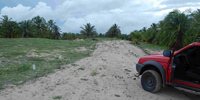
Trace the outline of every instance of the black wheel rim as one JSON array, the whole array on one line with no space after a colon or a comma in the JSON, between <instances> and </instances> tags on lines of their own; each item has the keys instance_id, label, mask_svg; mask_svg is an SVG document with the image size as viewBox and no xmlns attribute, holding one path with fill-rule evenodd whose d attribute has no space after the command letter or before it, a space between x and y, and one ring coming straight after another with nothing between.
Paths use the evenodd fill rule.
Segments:
<instances>
[{"instance_id":1,"label":"black wheel rim","mask_svg":"<svg viewBox=\"0 0 200 100\"><path fill-rule=\"evenodd\" d=\"M154 79L151 77L147 77L145 80L145 81L147 84L147 85L151 87L154 86Z\"/></svg>"}]
</instances>

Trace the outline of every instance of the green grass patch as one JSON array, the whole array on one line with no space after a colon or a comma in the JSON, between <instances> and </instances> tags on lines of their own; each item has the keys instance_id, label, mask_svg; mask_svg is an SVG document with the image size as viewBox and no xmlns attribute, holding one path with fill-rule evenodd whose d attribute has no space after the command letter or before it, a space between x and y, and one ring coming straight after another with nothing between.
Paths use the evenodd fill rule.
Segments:
<instances>
[{"instance_id":1,"label":"green grass patch","mask_svg":"<svg viewBox=\"0 0 200 100\"><path fill-rule=\"evenodd\" d=\"M84 70L86 68L81 67L79 68L77 69L79 70Z\"/></svg>"},{"instance_id":2,"label":"green grass patch","mask_svg":"<svg viewBox=\"0 0 200 100\"><path fill-rule=\"evenodd\" d=\"M54 69L58 69L63 65L68 64L72 64L72 66L76 66L73 63L85 57L88 57L94 48L96 44L99 41L90 41L92 40L84 41L78 41L68 40L70 41L58 40L43 39L37 38L27 38L7 39L1 38L0 41L0 89L6 88L9 84L19 85L24 83L29 80L34 80L39 77L45 76L50 73L54 72ZM90 49L87 51L83 51L77 52L74 50L80 47L84 47ZM32 65L35 65L36 69L34 71ZM59 59L59 56L61 56L61 59Z\"/></svg>"},{"instance_id":3,"label":"green grass patch","mask_svg":"<svg viewBox=\"0 0 200 100\"><path fill-rule=\"evenodd\" d=\"M169 48L165 46L161 46L157 45L144 42L140 42L139 44L136 44L137 46L150 49L155 50L167 50ZM134 45L134 42L133 43Z\"/></svg>"},{"instance_id":4,"label":"green grass patch","mask_svg":"<svg viewBox=\"0 0 200 100\"><path fill-rule=\"evenodd\" d=\"M63 97L61 96L54 96L53 99L61 99Z\"/></svg>"},{"instance_id":5,"label":"green grass patch","mask_svg":"<svg viewBox=\"0 0 200 100\"><path fill-rule=\"evenodd\" d=\"M95 70L94 69L91 73L91 76L94 76L98 74L99 73Z\"/></svg>"},{"instance_id":6,"label":"green grass patch","mask_svg":"<svg viewBox=\"0 0 200 100\"><path fill-rule=\"evenodd\" d=\"M168 47L164 46L161 46L157 45L144 42L141 42L137 44L135 42L131 42L131 44L133 44L141 48L146 54L150 55L150 54L147 49L150 49L154 51L157 50L168 50Z\"/></svg>"},{"instance_id":7,"label":"green grass patch","mask_svg":"<svg viewBox=\"0 0 200 100\"><path fill-rule=\"evenodd\" d=\"M74 64L70 64L73 66L77 66L77 65L73 63Z\"/></svg>"}]
</instances>

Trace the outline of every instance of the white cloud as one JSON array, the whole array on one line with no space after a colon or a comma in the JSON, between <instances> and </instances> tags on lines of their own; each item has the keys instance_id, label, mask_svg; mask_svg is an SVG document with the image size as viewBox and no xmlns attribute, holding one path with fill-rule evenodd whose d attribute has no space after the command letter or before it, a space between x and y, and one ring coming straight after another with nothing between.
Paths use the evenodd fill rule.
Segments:
<instances>
[{"instance_id":1,"label":"white cloud","mask_svg":"<svg viewBox=\"0 0 200 100\"><path fill-rule=\"evenodd\" d=\"M1 15L8 15L8 16L13 18L13 20L14 20L20 21L28 18L30 17L26 17L30 15L29 9L30 11L31 7L24 7L23 5L19 4L17 6L12 8L8 7L7 6L1 9Z\"/></svg>"},{"instance_id":2,"label":"white cloud","mask_svg":"<svg viewBox=\"0 0 200 100\"><path fill-rule=\"evenodd\" d=\"M39 2L38 5L34 6L36 7L30 10L30 11L32 14L31 18L32 17L37 16L38 15L43 17L47 20L49 20L53 18L54 20L55 17L54 12L51 7L46 5L47 4L43 2Z\"/></svg>"},{"instance_id":3,"label":"white cloud","mask_svg":"<svg viewBox=\"0 0 200 100\"><path fill-rule=\"evenodd\" d=\"M102 32L104 33L115 23L120 26L122 33L124 33L128 34L132 31L137 29L141 29L143 27L149 27L152 23L156 23L164 18L165 15L169 12L176 8L180 8L181 11L186 9L189 8L196 9L200 6L199 2L194 1L196 2L195 3L185 0L178 2L171 0L165 1L167 0L62 0L62 2L59 2L55 8L53 8L49 6L44 2L39 2L36 6L32 8L27 6L24 6L20 4L15 7L5 7L1 9L1 15L7 15L15 20L20 21L33 18L34 17L38 15L42 16L43 17L47 20L51 19L63 21L64 23L63 25L59 25L61 28L63 32L79 32L80 28L83 24L90 23L95 26L98 32ZM177 4L178 5L174 5L173 2ZM193 1L195 0L190 0Z\"/></svg>"},{"instance_id":4,"label":"white cloud","mask_svg":"<svg viewBox=\"0 0 200 100\"><path fill-rule=\"evenodd\" d=\"M120 26L122 33L126 33L128 34L132 31L137 29L141 29L142 27L146 27L150 26L150 24L154 22L158 22L158 19L160 19L155 17L157 16L147 14L145 11L150 8L151 8L151 5L155 3L151 2L148 2L145 0L141 1L131 1L121 2L123 5L114 6L110 8L105 8L103 9L100 4L98 9L87 12L87 11L83 13L87 13L86 15L78 18L70 18L66 19L66 23L60 28L68 32L80 30L80 26L87 23L91 23L91 24L96 26L97 30L104 33L105 32L115 23ZM110 4L114 4L114 2ZM105 5L106 4L101 4L103 5Z\"/></svg>"},{"instance_id":5,"label":"white cloud","mask_svg":"<svg viewBox=\"0 0 200 100\"><path fill-rule=\"evenodd\" d=\"M165 5L159 5L160 8L164 8L168 6Z\"/></svg>"},{"instance_id":6,"label":"white cloud","mask_svg":"<svg viewBox=\"0 0 200 100\"><path fill-rule=\"evenodd\" d=\"M38 6L37 4L34 8L31 9L31 7L26 7L20 4L19 4L15 7L7 7L7 6L1 9L1 15L7 15L13 19L13 20L20 21L24 20L31 19L36 16L39 15L42 17L43 17L48 20L54 18L53 9L52 11L51 7L46 5L46 3L42 2L38 2Z\"/></svg>"}]
</instances>

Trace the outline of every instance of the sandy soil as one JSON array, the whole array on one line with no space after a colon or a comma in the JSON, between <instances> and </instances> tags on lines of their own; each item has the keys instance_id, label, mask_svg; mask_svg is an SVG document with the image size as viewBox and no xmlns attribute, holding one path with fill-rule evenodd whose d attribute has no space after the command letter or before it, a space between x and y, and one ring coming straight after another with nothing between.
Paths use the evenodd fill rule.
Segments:
<instances>
[{"instance_id":1,"label":"sandy soil","mask_svg":"<svg viewBox=\"0 0 200 100\"><path fill-rule=\"evenodd\" d=\"M39 78L36 82L28 82L24 85L12 88L8 88L0 91L0 100L52 100L54 96L62 96L61 100L179 100L198 99L200 95L193 91L184 90L170 87L164 88L158 93L155 94L144 91L141 86L140 82L140 78L136 78L134 75L136 72L135 65L140 57L145 55L143 51L137 47L132 45L127 41L122 41L116 40L114 41L107 41L100 43L96 44L96 49L91 55L91 57L88 57L76 62L76 66L68 65L63 66L64 69L56 71L56 73L51 74L46 77ZM92 71L97 71L98 74L94 76L91 75ZM80 67L85 69L83 70L78 70Z\"/></svg>"}]
</instances>

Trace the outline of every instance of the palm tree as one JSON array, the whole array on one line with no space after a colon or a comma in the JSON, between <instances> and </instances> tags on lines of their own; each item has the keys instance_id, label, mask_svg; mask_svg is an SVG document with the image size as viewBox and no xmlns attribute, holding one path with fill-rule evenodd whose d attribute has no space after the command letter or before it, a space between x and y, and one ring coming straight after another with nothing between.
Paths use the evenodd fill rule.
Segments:
<instances>
[{"instance_id":1,"label":"palm tree","mask_svg":"<svg viewBox=\"0 0 200 100\"><path fill-rule=\"evenodd\" d=\"M120 27L116 24L115 24L106 32L106 36L113 38L114 37L119 37L121 33Z\"/></svg>"},{"instance_id":2,"label":"palm tree","mask_svg":"<svg viewBox=\"0 0 200 100\"><path fill-rule=\"evenodd\" d=\"M41 34L40 33L45 30L46 26L45 27L46 22L44 18L39 16L37 16L32 19L34 27L35 26L37 30L37 35L40 36Z\"/></svg>"},{"instance_id":3,"label":"palm tree","mask_svg":"<svg viewBox=\"0 0 200 100\"><path fill-rule=\"evenodd\" d=\"M5 26L10 22L12 18L8 18L8 16L6 15L1 16L4 18L0 18L1 19L2 19L1 23L2 27L4 24Z\"/></svg>"},{"instance_id":4,"label":"palm tree","mask_svg":"<svg viewBox=\"0 0 200 100\"><path fill-rule=\"evenodd\" d=\"M141 32L139 31L133 31L132 33L131 31L129 38L131 38L131 41L133 41L137 44L141 41L142 37Z\"/></svg>"},{"instance_id":5,"label":"palm tree","mask_svg":"<svg viewBox=\"0 0 200 100\"><path fill-rule=\"evenodd\" d=\"M61 40L60 32L60 28L58 26L54 25L53 30L53 39L57 39L58 41L59 37Z\"/></svg>"},{"instance_id":6,"label":"palm tree","mask_svg":"<svg viewBox=\"0 0 200 100\"><path fill-rule=\"evenodd\" d=\"M22 31L22 37L28 37L30 34L31 29L32 31L32 21L30 20L26 20L21 22L20 21L19 26Z\"/></svg>"},{"instance_id":7,"label":"palm tree","mask_svg":"<svg viewBox=\"0 0 200 100\"><path fill-rule=\"evenodd\" d=\"M195 11L189 15L189 20L191 23L190 27L187 31L184 38L185 38L187 39L184 39L184 43L186 43L183 45L186 45L190 43L197 41L196 40L200 35L200 9L197 9L197 11Z\"/></svg>"},{"instance_id":8,"label":"palm tree","mask_svg":"<svg viewBox=\"0 0 200 100\"><path fill-rule=\"evenodd\" d=\"M87 35L85 36L90 37L92 34L92 36L96 33L95 26L93 26L89 23L88 22L85 26L84 24L84 27L80 27L82 30L79 32L82 33L83 35Z\"/></svg>"},{"instance_id":9,"label":"palm tree","mask_svg":"<svg viewBox=\"0 0 200 100\"><path fill-rule=\"evenodd\" d=\"M47 38L51 39L52 38L53 30L54 27L56 23L51 19L47 22L47 34L45 34L45 38Z\"/></svg>"},{"instance_id":10,"label":"palm tree","mask_svg":"<svg viewBox=\"0 0 200 100\"><path fill-rule=\"evenodd\" d=\"M18 25L15 21L11 21L11 17L10 20L7 15L3 15L5 16L1 16L4 18L0 18L3 20L0 22L1 27L2 25L2 30L3 30L6 36L4 37L8 38L12 38L13 34L11 33L15 32L18 27Z\"/></svg>"},{"instance_id":11,"label":"palm tree","mask_svg":"<svg viewBox=\"0 0 200 100\"><path fill-rule=\"evenodd\" d=\"M3 38L4 36L3 28L1 24L0 25L0 38Z\"/></svg>"},{"instance_id":12,"label":"palm tree","mask_svg":"<svg viewBox=\"0 0 200 100\"><path fill-rule=\"evenodd\" d=\"M140 30L143 32L146 32L147 31L146 27L144 27Z\"/></svg>"},{"instance_id":13,"label":"palm tree","mask_svg":"<svg viewBox=\"0 0 200 100\"><path fill-rule=\"evenodd\" d=\"M7 29L11 20L11 18L9 19L7 15L3 15L2 18L0 18L2 21L0 22L1 28L1 34L3 35L0 35L7 38L9 33ZM3 32L2 33L2 31L3 31Z\"/></svg>"},{"instance_id":14,"label":"palm tree","mask_svg":"<svg viewBox=\"0 0 200 100\"><path fill-rule=\"evenodd\" d=\"M152 43L155 38L158 31L157 26L157 24L153 23L152 23L151 27L148 29L147 34L148 32L147 38L148 36L148 42L151 43Z\"/></svg>"},{"instance_id":15,"label":"palm tree","mask_svg":"<svg viewBox=\"0 0 200 100\"><path fill-rule=\"evenodd\" d=\"M53 28L56 23L51 19L47 22L47 23L50 30Z\"/></svg>"},{"instance_id":16,"label":"palm tree","mask_svg":"<svg viewBox=\"0 0 200 100\"><path fill-rule=\"evenodd\" d=\"M163 24L165 25L161 26L162 31L163 29L163 34L162 34L164 38L162 42L168 46L173 47L175 43L175 42L179 40L180 42L178 47L176 48L179 49L183 46L183 38L186 31L189 27L189 20L188 15L185 14L180 12L181 11L175 10L171 12L166 16L166 17L163 22Z\"/></svg>"}]
</instances>

